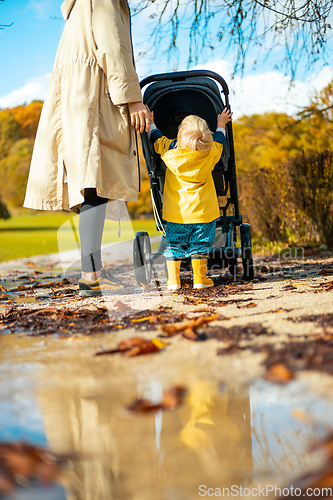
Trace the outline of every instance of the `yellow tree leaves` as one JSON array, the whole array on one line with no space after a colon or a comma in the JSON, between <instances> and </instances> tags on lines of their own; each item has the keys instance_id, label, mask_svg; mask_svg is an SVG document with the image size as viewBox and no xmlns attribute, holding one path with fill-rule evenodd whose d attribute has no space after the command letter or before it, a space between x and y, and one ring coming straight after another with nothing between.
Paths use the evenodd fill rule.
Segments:
<instances>
[{"instance_id":1,"label":"yellow tree leaves","mask_svg":"<svg viewBox=\"0 0 333 500\"><path fill-rule=\"evenodd\" d=\"M10 109L15 119L21 126L23 135L29 138L34 139L36 134L43 103L42 101L33 101L27 105L23 105Z\"/></svg>"},{"instance_id":2,"label":"yellow tree leaves","mask_svg":"<svg viewBox=\"0 0 333 500\"><path fill-rule=\"evenodd\" d=\"M28 105L23 105L10 109L0 111L0 157L1 195L4 201L13 206L22 206L24 197L32 152L34 139L37 129L43 103L40 101L34 101Z\"/></svg>"},{"instance_id":3,"label":"yellow tree leaves","mask_svg":"<svg viewBox=\"0 0 333 500\"><path fill-rule=\"evenodd\" d=\"M286 161L303 153L309 153L331 148L333 137L333 81L320 92L314 95L310 105L301 110L298 116L292 117L284 113L269 112L260 115L244 116L237 120L233 125L237 171L241 174L256 169L278 167Z\"/></svg>"}]
</instances>

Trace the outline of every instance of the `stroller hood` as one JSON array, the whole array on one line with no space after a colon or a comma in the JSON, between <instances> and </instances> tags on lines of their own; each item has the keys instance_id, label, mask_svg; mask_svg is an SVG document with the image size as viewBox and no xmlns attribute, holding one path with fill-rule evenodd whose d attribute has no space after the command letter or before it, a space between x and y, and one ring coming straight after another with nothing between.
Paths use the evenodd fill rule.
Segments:
<instances>
[{"instance_id":1,"label":"stroller hood","mask_svg":"<svg viewBox=\"0 0 333 500\"><path fill-rule=\"evenodd\" d=\"M205 182L208 178L221 155L222 151L222 145L218 143L213 143L213 146L209 153L202 151L193 151L186 149L173 149L166 152L162 157L165 164L176 176L185 181L196 182Z\"/></svg>"}]
</instances>

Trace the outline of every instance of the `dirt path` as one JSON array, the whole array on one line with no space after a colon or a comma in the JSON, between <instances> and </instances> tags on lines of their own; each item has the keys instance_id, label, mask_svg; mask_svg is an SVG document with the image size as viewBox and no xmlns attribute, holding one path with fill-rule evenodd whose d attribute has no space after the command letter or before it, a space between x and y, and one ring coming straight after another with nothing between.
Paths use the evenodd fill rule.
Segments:
<instances>
[{"instance_id":1,"label":"dirt path","mask_svg":"<svg viewBox=\"0 0 333 500\"><path fill-rule=\"evenodd\" d=\"M332 406L333 338L333 255L318 253L299 260L256 260L256 278L251 282L236 281L225 271L214 271L215 288L207 290L192 290L190 273L182 273L182 289L174 294L166 291L163 270L158 268L153 283L131 295L88 298L78 296L78 273L71 268L65 278L51 258L43 257L21 261L14 271L10 265L3 266L0 296L0 401L4 415L0 419L0 439L23 439L48 445L55 451L73 450L87 457L87 466L79 465L62 480L65 490L50 490L48 494L34 490L16 499L66 500L64 491L71 491L70 499L86 498L128 500L179 500L198 499L200 485L216 488L232 484L259 485L287 484L290 480L316 467L319 462L306 454L308 442L330 428ZM187 389L187 400L176 411L145 415L130 415L124 411L138 397L148 398L151 404L160 404L163 392L176 385ZM130 261L120 261L110 269L129 284L136 284ZM305 420L290 422L290 410ZM165 402L167 410L175 403L174 395ZM264 379L276 383L261 388ZM121 352L110 354L105 352L121 348ZM141 337L134 345L130 338Z\"/></svg>"},{"instance_id":2,"label":"dirt path","mask_svg":"<svg viewBox=\"0 0 333 500\"><path fill-rule=\"evenodd\" d=\"M305 370L333 373L331 337L333 333L333 255L319 254L297 260L256 260L256 278L251 282L243 282L239 277L235 282L227 271L214 271L212 275L216 285L212 290L192 290L190 273L182 273L182 290L173 294L166 290L164 273L159 269L151 284L144 288L137 287L136 293L130 295L89 298L80 297L77 292L77 273L70 273L64 278L55 271L53 262L21 260L21 269L14 271L2 269L3 287L0 303L0 333L18 333L29 336L52 335L71 338L90 336L90 349L94 352L94 337L97 333L100 346L100 334L105 333L102 349L114 349L119 341L134 335L142 335L147 338L163 335L162 328L163 323L183 322L187 319L208 318L207 323L194 328L191 335L184 335L184 331L167 339L168 347L159 353L157 364L152 357L146 369L162 369L164 362L174 367L170 372L179 377L179 359L190 359L194 351L194 358L200 353L200 369L209 370L212 374L220 372L221 364L234 364L234 377L240 378L245 384L251 372L251 378L264 374L269 367L276 364L285 366L286 371L277 373L277 377L290 378ZM121 261L117 266L112 265L111 270L129 284L136 284L131 264L127 261ZM316 356L309 353L315 344L321 355ZM304 343L303 355L298 354L300 342ZM267 359L266 368L262 365L262 359ZM46 265L47 269L42 269L39 264ZM307 342L310 347L305 349Z\"/></svg>"}]
</instances>

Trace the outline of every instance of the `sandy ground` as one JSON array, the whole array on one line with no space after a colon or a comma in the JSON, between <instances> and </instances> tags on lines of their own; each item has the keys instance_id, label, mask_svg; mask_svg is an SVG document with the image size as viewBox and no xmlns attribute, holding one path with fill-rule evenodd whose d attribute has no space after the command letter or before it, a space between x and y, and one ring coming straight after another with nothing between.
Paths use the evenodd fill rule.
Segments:
<instances>
[{"instance_id":1,"label":"sandy ground","mask_svg":"<svg viewBox=\"0 0 333 500\"><path fill-rule=\"evenodd\" d=\"M90 343L74 347L84 355L92 355L97 348L108 349L114 348L120 340L138 334L150 339L162 334L160 321L156 319L136 322L132 319L158 315L161 307L165 309L163 323L215 315L214 320L196 330L201 341L192 342L180 334L167 338L168 346L146 363L147 356L140 356L130 364L126 364L126 369L136 371L138 362L140 370L160 372L172 383L184 378L184 369L186 365L196 366L198 371L208 372L213 379L223 370L232 373L232 379L245 384L267 372L262 362L267 357L267 349L261 348L270 344L277 348L293 341L307 342L320 339L326 341L333 333L333 256L327 252L318 252L297 260L255 259L256 275L252 282L244 282L239 276L235 281L226 270L210 271L216 286L208 290L192 290L191 272L182 273L182 290L172 293L165 288L164 266L157 267L155 277L147 287L139 287L136 283L128 247L124 246L105 254L110 269L127 283L136 286L136 292L128 295L110 296L95 298L80 297L77 290L78 262L75 254L41 256L4 263L0 267L4 291L0 303L0 315L11 309L12 319L8 328L8 321L3 321L0 327L4 333L16 333L15 314L26 311L46 310L51 307L55 310L89 311L92 316L101 309L107 311L108 319L96 320L93 328L80 323L74 327L55 332L46 321L43 328L20 325L19 332L29 336L49 333L71 337L89 335ZM296 377L307 377L310 383L320 380L320 390L331 390L332 384L331 378L322 373L328 370L317 361L318 370L308 372L306 366L289 367ZM122 358L113 357L112 363L123 365ZM65 270L68 283L61 285ZM101 356L96 362L105 363L106 357ZM58 287L52 286L52 281L60 282ZM244 336L239 333L242 328L246 330ZM181 316L172 319L172 313ZM235 337L231 329L236 326ZM219 329L227 334L219 335ZM51 284L44 288L42 283ZM120 255L126 259L119 260Z\"/></svg>"},{"instance_id":2,"label":"sandy ground","mask_svg":"<svg viewBox=\"0 0 333 500\"><path fill-rule=\"evenodd\" d=\"M0 338L1 346L0 399L9 409L7 414L17 416L19 401L30 393L30 379L34 380L33 399L37 394L49 445L53 449L62 451L68 443L79 452L91 452L95 445L112 460L114 444L119 439L118 460L125 465L118 480L103 479L99 499L143 500L198 499L198 484L218 486L238 479L241 461L244 478L254 484L287 484L290 478L312 469L316 461L302 460L308 440L317 434L316 423L313 433L306 420L300 437L302 454L282 449L279 470L271 466L271 454L276 454L278 444L272 446L267 458L253 468L254 446L251 440L251 429L260 429L254 407L272 399L274 404L288 395L289 406L295 403L295 411L302 414L297 406L310 395L310 418L319 418L312 401L325 401L326 415L321 416L326 427L333 401L333 253L308 250L308 255L298 259L255 258L256 277L249 283L231 276L227 270L210 271L215 287L207 290L193 290L191 272L182 272L182 289L174 293L167 291L163 265L157 266L151 283L144 288L137 285L131 260L131 248L125 246L103 250L107 267L126 283L135 287L135 292L125 295L85 298L78 294L79 263L77 253L48 255L4 263L0 267ZM212 449L219 453L227 448L225 430L234 421L241 433L242 459L235 448L221 456L208 456L204 450L194 452L190 445L181 444L179 438L189 426L189 409L202 390L200 408L211 404L211 416L215 423ZM155 398L175 384L188 388L190 396L178 412L163 414L162 436L168 468L161 468L162 454L157 455L158 416L143 420L124 414L126 406L141 394ZM114 348L135 335L147 340L157 339L158 352L135 356L98 354ZM79 479L70 480L71 486L81 484L97 469L102 476L106 467L98 461L85 472L78 468ZM254 393L251 387L266 378L281 389L281 395L269 387ZM164 326L178 325L187 321L187 328L168 336ZM140 495L141 481L149 482L153 476L151 490ZM277 443L290 430L286 427L279 430ZM230 413L234 403L235 416L226 413L226 396ZM190 320L202 321L201 326L191 325ZM273 436L277 428L266 424ZM144 458L139 466L137 449ZM111 496L111 485L118 494ZM183 476L179 478L178 469L183 469Z\"/></svg>"}]
</instances>

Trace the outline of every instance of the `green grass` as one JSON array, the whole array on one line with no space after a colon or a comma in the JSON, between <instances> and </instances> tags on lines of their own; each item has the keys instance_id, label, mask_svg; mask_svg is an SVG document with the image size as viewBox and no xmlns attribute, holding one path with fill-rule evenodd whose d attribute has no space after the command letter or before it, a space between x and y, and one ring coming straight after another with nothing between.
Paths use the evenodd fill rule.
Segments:
<instances>
[{"instance_id":1,"label":"green grass","mask_svg":"<svg viewBox=\"0 0 333 500\"><path fill-rule=\"evenodd\" d=\"M7 220L0 220L0 262L17 258L24 258L37 255L57 252L77 248L78 244L78 226L79 216L75 214L67 212L34 212L23 209L19 214L13 216ZM127 220L121 222L121 236L118 240L118 223L107 220L105 225L102 244L111 243L133 239L135 232L140 230L144 230L148 232L150 236L154 236L159 235L153 219L140 219L131 221Z\"/></svg>"}]
</instances>

